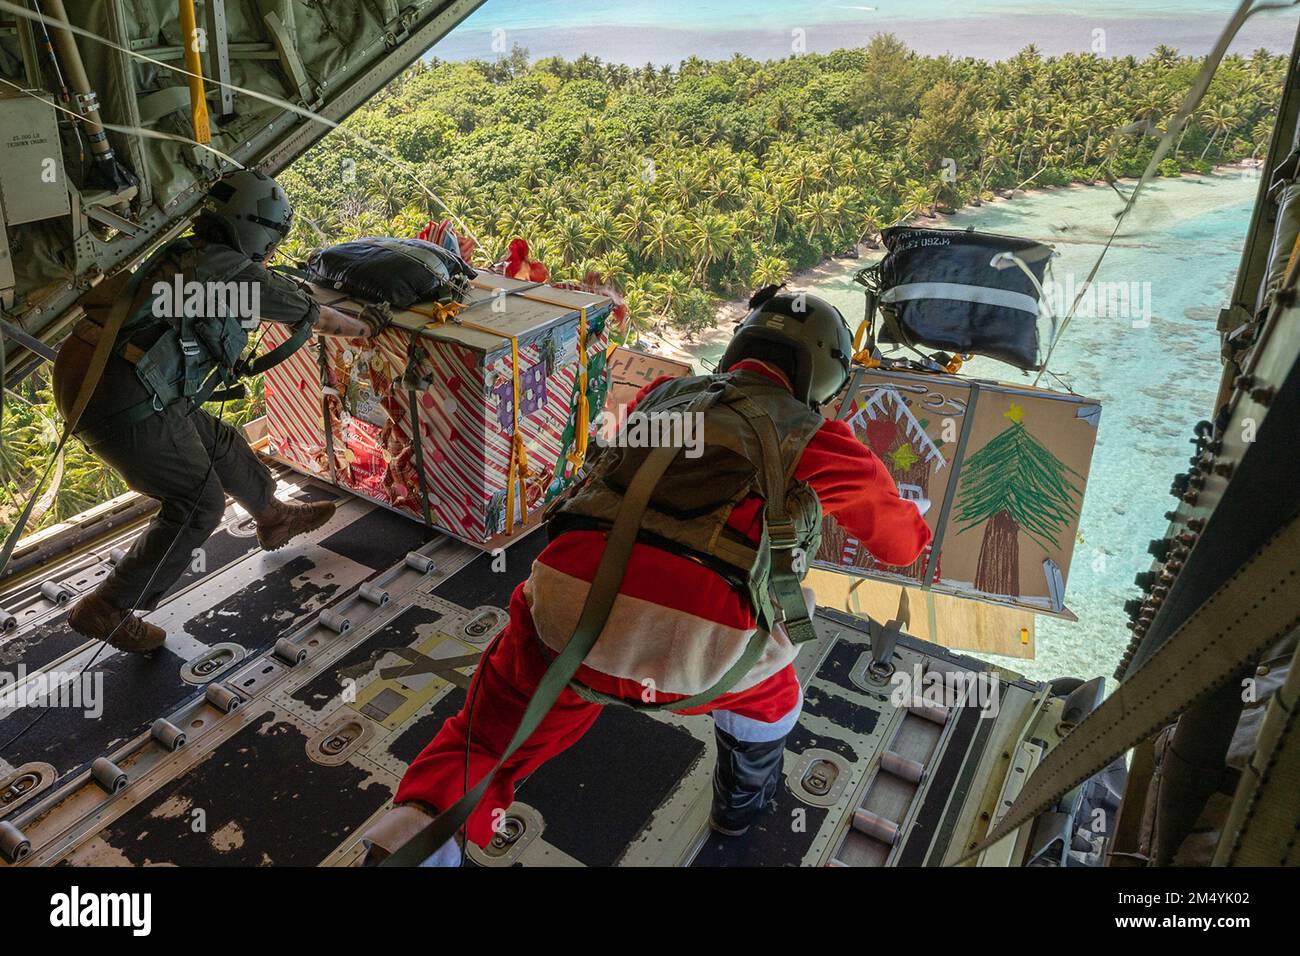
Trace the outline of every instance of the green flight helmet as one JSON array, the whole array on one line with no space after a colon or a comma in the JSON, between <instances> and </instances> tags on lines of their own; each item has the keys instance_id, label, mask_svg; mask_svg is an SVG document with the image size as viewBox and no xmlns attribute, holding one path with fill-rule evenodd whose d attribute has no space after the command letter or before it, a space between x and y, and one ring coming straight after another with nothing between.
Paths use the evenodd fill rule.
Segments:
<instances>
[{"instance_id":1,"label":"green flight helmet","mask_svg":"<svg viewBox=\"0 0 1300 956\"><path fill-rule=\"evenodd\" d=\"M284 191L271 177L252 169L241 169L225 175L210 188L201 208L197 223L200 232L213 232L227 244L258 262L266 260L289 233L293 219L292 207Z\"/></svg>"},{"instance_id":2,"label":"green flight helmet","mask_svg":"<svg viewBox=\"0 0 1300 956\"><path fill-rule=\"evenodd\" d=\"M745 358L759 359L777 365L790 376L794 395L815 409L831 400L848 382L852 358L852 337L841 311L823 299L803 292L780 292L781 287L768 287L755 294L749 303L752 310L739 326L718 366L722 372Z\"/></svg>"}]
</instances>

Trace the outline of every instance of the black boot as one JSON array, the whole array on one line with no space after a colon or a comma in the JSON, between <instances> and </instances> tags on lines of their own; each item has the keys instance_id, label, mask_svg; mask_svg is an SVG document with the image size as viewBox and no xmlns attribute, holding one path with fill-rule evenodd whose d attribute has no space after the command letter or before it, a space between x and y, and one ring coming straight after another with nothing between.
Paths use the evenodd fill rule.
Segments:
<instances>
[{"instance_id":1,"label":"black boot","mask_svg":"<svg viewBox=\"0 0 1300 956\"><path fill-rule=\"evenodd\" d=\"M744 742L715 727L718 754L713 781L714 793L710 825L716 832L729 836L742 836L758 816L774 799L782 778L785 737L769 742Z\"/></svg>"}]
</instances>

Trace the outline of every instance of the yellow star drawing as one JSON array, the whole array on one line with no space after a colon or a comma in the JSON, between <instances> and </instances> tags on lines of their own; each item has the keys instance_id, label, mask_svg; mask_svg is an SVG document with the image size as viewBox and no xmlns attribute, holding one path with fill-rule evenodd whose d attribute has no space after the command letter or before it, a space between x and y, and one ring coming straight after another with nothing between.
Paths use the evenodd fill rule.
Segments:
<instances>
[{"instance_id":1,"label":"yellow star drawing","mask_svg":"<svg viewBox=\"0 0 1300 956\"><path fill-rule=\"evenodd\" d=\"M919 459L919 458L908 443L901 445L892 453L891 458L894 468L899 471L905 471L911 468Z\"/></svg>"},{"instance_id":2,"label":"yellow star drawing","mask_svg":"<svg viewBox=\"0 0 1300 956\"><path fill-rule=\"evenodd\" d=\"M1013 422L1019 424L1023 418L1023 409L1017 403L1012 402L1009 409L1005 412L1003 417L1007 418Z\"/></svg>"}]
</instances>

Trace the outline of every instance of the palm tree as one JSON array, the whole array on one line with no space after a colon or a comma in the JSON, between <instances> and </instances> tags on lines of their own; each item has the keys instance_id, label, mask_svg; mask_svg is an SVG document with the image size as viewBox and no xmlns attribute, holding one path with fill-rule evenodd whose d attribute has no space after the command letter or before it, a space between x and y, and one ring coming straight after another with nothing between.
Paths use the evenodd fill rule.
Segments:
<instances>
[{"instance_id":1,"label":"palm tree","mask_svg":"<svg viewBox=\"0 0 1300 956\"><path fill-rule=\"evenodd\" d=\"M786 281L790 274L789 264L782 258L775 256L764 256L758 260L751 275L750 284L752 288L758 289L771 285L778 285Z\"/></svg>"},{"instance_id":2,"label":"palm tree","mask_svg":"<svg viewBox=\"0 0 1300 956\"><path fill-rule=\"evenodd\" d=\"M578 217L565 215L552 229L547 237L547 245L565 266L571 266L585 255L588 245L587 233Z\"/></svg>"},{"instance_id":3,"label":"palm tree","mask_svg":"<svg viewBox=\"0 0 1300 956\"><path fill-rule=\"evenodd\" d=\"M639 248L645 236L649 218L654 207L650 197L643 193L637 193L619 212L616 222L619 239L634 249Z\"/></svg>"},{"instance_id":4,"label":"palm tree","mask_svg":"<svg viewBox=\"0 0 1300 956\"><path fill-rule=\"evenodd\" d=\"M709 214L692 221L687 227L687 240L689 249L697 263L693 274L696 281L702 280L715 262L728 259L734 250L735 232L734 227L727 217L717 214Z\"/></svg>"},{"instance_id":5,"label":"palm tree","mask_svg":"<svg viewBox=\"0 0 1300 956\"><path fill-rule=\"evenodd\" d=\"M1200 160L1204 161L1206 155L1217 137L1222 135L1226 141L1227 135L1235 128L1238 118L1235 110L1229 103L1218 107L1211 107L1202 114L1202 120L1210 130L1211 135L1200 155Z\"/></svg>"},{"instance_id":6,"label":"palm tree","mask_svg":"<svg viewBox=\"0 0 1300 956\"><path fill-rule=\"evenodd\" d=\"M839 219L830 196L826 193L813 193L802 206L798 215L799 220L808 230L810 238L815 237L834 238Z\"/></svg>"},{"instance_id":7,"label":"palm tree","mask_svg":"<svg viewBox=\"0 0 1300 956\"><path fill-rule=\"evenodd\" d=\"M903 208L907 217L918 216L933 216L936 203L935 195L930 188L916 181L910 181L905 184L903 203Z\"/></svg>"},{"instance_id":8,"label":"palm tree","mask_svg":"<svg viewBox=\"0 0 1300 956\"><path fill-rule=\"evenodd\" d=\"M587 219L585 232L590 242L591 249L598 254L603 254L613 249L619 241L619 231L615 218L608 209L601 207L594 210Z\"/></svg>"},{"instance_id":9,"label":"palm tree","mask_svg":"<svg viewBox=\"0 0 1300 956\"><path fill-rule=\"evenodd\" d=\"M654 271L664 268L673 268L680 263L684 246L685 225L683 219L675 213L659 211L652 215L647 223L641 253L656 267Z\"/></svg>"}]
</instances>

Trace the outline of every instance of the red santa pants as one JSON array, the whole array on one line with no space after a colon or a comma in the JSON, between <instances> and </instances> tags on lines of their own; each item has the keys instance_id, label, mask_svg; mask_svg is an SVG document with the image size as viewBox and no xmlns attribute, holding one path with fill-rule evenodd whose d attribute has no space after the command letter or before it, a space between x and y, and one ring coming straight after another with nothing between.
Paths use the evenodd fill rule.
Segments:
<instances>
[{"instance_id":1,"label":"red santa pants","mask_svg":"<svg viewBox=\"0 0 1300 956\"><path fill-rule=\"evenodd\" d=\"M434 738L410 765L395 796L395 803L417 802L437 811L452 806L466 791L466 747L468 739L468 784L471 789L495 764L508 745L547 666L520 585L512 596L508 626L477 666L463 709L447 720ZM513 801L516 785L548 760L575 744L592 725L603 708L566 688L536 730L502 766L466 825L467 839L483 847L492 839L494 824ZM684 715L716 712L720 723L725 718L734 737L738 725L754 733L741 739L774 739L785 734L797 719L802 698L792 664L749 689L721 696L707 705L681 711ZM641 686L632 681L628 696L635 700ZM469 714L470 701L474 703L472 729Z\"/></svg>"}]
</instances>

